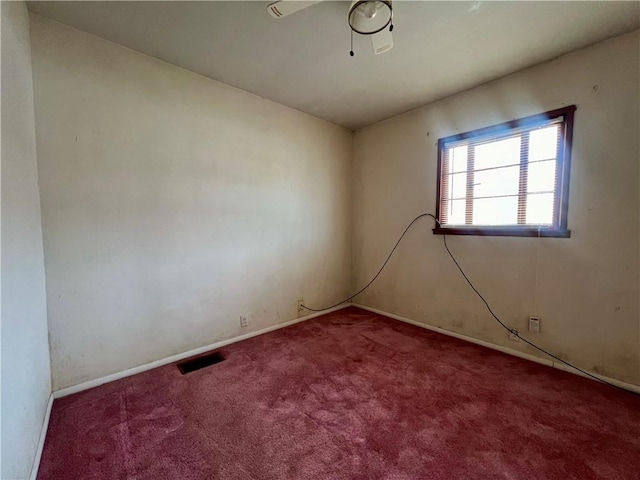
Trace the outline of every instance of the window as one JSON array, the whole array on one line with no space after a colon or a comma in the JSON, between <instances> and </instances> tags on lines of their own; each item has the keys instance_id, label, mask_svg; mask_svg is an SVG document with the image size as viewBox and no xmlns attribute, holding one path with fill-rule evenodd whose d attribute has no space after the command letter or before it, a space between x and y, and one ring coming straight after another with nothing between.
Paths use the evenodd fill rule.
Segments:
<instances>
[{"instance_id":1,"label":"window","mask_svg":"<svg viewBox=\"0 0 640 480\"><path fill-rule=\"evenodd\" d=\"M434 229L434 233L472 235L537 236L569 237L570 233L567 229L567 207L571 143L575 105L541 114L441 139L438 143L438 181L436 214L441 224Z\"/></svg>"}]
</instances>

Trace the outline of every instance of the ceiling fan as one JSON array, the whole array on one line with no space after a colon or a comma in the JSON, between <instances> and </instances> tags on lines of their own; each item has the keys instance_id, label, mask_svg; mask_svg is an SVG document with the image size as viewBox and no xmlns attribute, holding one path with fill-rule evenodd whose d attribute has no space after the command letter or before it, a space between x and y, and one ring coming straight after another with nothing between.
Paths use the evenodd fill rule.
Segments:
<instances>
[{"instance_id":1,"label":"ceiling fan","mask_svg":"<svg viewBox=\"0 0 640 480\"><path fill-rule=\"evenodd\" d=\"M356 0L351 3L348 13L348 22L351 29L351 48L350 55L354 57L353 46L353 32L371 37L373 50L376 55L389 51L393 46L392 32L393 28L393 9L391 0ZM267 10L272 17L278 19L292 14L325 0L306 1L290 0L280 0L267 6Z\"/></svg>"}]
</instances>

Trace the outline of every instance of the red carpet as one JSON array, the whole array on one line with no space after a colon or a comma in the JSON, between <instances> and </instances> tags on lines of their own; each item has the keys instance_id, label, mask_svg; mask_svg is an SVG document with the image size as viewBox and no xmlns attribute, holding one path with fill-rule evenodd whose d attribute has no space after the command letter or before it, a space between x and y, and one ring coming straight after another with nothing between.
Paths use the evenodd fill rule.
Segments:
<instances>
[{"instance_id":1,"label":"red carpet","mask_svg":"<svg viewBox=\"0 0 640 480\"><path fill-rule=\"evenodd\" d=\"M390 479L640 479L640 397L602 384L392 320L353 307L223 348L226 361L183 376L173 364L55 401L38 479Z\"/></svg>"}]
</instances>

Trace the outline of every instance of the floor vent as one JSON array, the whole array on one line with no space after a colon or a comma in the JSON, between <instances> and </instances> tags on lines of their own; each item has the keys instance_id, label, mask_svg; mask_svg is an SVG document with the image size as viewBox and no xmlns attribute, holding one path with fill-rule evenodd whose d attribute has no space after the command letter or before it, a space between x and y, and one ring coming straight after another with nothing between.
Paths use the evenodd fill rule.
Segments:
<instances>
[{"instance_id":1,"label":"floor vent","mask_svg":"<svg viewBox=\"0 0 640 480\"><path fill-rule=\"evenodd\" d=\"M221 362L225 360L224 356L219 352L214 352L207 354L191 359L187 360L177 364L178 367L182 374L186 374Z\"/></svg>"}]
</instances>

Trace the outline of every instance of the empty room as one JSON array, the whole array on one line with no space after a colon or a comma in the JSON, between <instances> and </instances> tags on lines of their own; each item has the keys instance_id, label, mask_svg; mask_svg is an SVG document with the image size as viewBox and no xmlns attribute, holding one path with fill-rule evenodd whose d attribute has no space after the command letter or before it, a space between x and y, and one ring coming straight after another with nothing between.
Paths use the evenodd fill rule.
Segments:
<instances>
[{"instance_id":1,"label":"empty room","mask_svg":"<svg viewBox=\"0 0 640 480\"><path fill-rule=\"evenodd\" d=\"M1 2L1 480L145 479L209 480L640 479L640 2L634 1L273 1L101 1Z\"/></svg>"}]
</instances>

